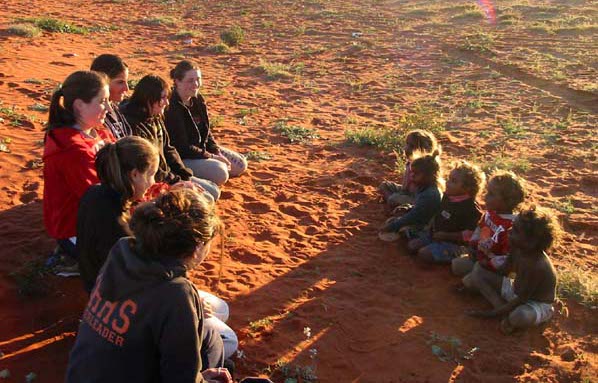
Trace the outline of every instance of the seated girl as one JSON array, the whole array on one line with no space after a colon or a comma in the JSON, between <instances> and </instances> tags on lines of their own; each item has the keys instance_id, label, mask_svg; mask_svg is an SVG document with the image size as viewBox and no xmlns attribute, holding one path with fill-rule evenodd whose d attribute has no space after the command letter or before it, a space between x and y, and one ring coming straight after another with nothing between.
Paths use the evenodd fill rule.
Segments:
<instances>
[{"instance_id":1,"label":"seated girl","mask_svg":"<svg viewBox=\"0 0 598 383\"><path fill-rule=\"evenodd\" d=\"M105 74L109 79L109 108L105 119L104 124L112 133L116 139L132 135L131 128L122 114L119 110L119 104L123 101L126 94L129 90L128 81L128 77L129 71L127 66L120 57L110 54L102 54L94 59L91 66L91 70Z\"/></svg>"},{"instance_id":2,"label":"seated girl","mask_svg":"<svg viewBox=\"0 0 598 383\"><path fill-rule=\"evenodd\" d=\"M170 145L170 139L164 125L163 114L165 109L168 105L168 85L161 77L153 75L147 75L140 80L135 89L131 98L121 105L121 110L132 130L133 135L139 136L147 139L155 145L159 153L159 165L155 178L156 182L163 182L171 185L183 180L190 180L196 183L212 196L215 201L220 197L220 191L214 183L208 180L193 177L193 171L184 165L176 149Z\"/></svg>"},{"instance_id":3,"label":"seated girl","mask_svg":"<svg viewBox=\"0 0 598 383\"><path fill-rule=\"evenodd\" d=\"M199 90L202 85L202 79L201 72L197 66L191 62L186 60L178 63L170 73L174 83L169 109L166 111L165 122L172 144L177 150L186 166L192 169L194 174L198 177L210 180L219 185L225 184L229 177L240 176L247 168L247 161L244 156L227 148L217 145L210 129L210 123L206 103Z\"/></svg>"},{"instance_id":4,"label":"seated girl","mask_svg":"<svg viewBox=\"0 0 598 383\"><path fill-rule=\"evenodd\" d=\"M516 216L513 211L525 200L525 192L522 180L511 172L500 171L494 173L487 184L487 190L484 198L486 211L483 215L470 239L470 255L454 258L451 262L452 272L458 276L463 276L463 287L469 287L468 275L473 269L476 262L480 262L482 266L492 271L498 270L507 259L509 252L508 232Z\"/></svg>"},{"instance_id":5,"label":"seated girl","mask_svg":"<svg viewBox=\"0 0 598 383\"><path fill-rule=\"evenodd\" d=\"M440 155L441 148L433 134L429 131L417 129L409 132L405 139L404 155L406 161L402 184L400 184L390 181L383 181L378 188L382 198L387 205L392 208L400 205L413 203L418 188L412 182L411 178L410 165L414 158L414 154L420 155L425 154L430 154L437 150Z\"/></svg>"},{"instance_id":6,"label":"seated girl","mask_svg":"<svg viewBox=\"0 0 598 383\"><path fill-rule=\"evenodd\" d=\"M555 269L546 253L553 244L559 233L558 223L550 213L535 208L531 208L520 213L513 224L509 237L511 248L511 265L504 265L507 269L512 268L516 275L514 280L491 271L477 264L471 274L472 285L492 304L493 309L489 311L469 311L471 316L487 317L505 316L501 324L501 329L504 333L508 334L518 329L526 329L549 321L554 313L553 303L556 297L557 276Z\"/></svg>"},{"instance_id":7,"label":"seated girl","mask_svg":"<svg viewBox=\"0 0 598 383\"><path fill-rule=\"evenodd\" d=\"M477 196L485 180L484 173L480 168L465 161L461 161L454 166L449 175L446 185L445 193L441 202L440 210L434 217L430 228L425 230L416 238L409 241L408 246L409 250L416 252L420 260L429 263L450 263L452 259L461 254L461 250L464 244L468 242L481 216L481 210L476 201Z\"/></svg>"},{"instance_id":8,"label":"seated girl","mask_svg":"<svg viewBox=\"0 0 598 383\"><path fill-rule=\"evenodd\" d=\"M187 277L187 271L205 259L209 252L212 239L221 231L221 223L215 212L214 205L204 194L191 189L183 188L160 195L155 201L142 204L133 213L130 226L135 237L121 238L112 249L95 285L85 310L69 360L65 382L205 382L233 382L230 374L223 368L224 354L222 341L214 329L207 327L201 298L192 282Z\"/></svg>"},{"instance_id":9,"label":"seated girl","mask_svg":"<svg viewBox=\"0 0 598 383\"><path fill-rule=\"evenodd\" d=\"M44 181L43 203L44 223L48 234L57 241L62 251L72 258L77 258L76 247L76 233L77 211L80 199L90 186L99 182L94 164L96 153L105 143L114 141L114 136L102 126L106 115L109 91L107 79L102 75L95 72L79 71L68 76L59 89L53 93L50 105L47 129L45 136L43 159L44 163L43 173Z\"/></svg>"},{"instance_id":10,"label":"seated girl","mask_svg":"<svg viewBox=\"0 0 598 383\"><path fill-rule=\"evenodd\" d=\"M400 217L394 217L388 220L380 230L379 236L382 240L391 241L398 239L398 233L400 230L406 233L407 238L412 238L410 233L422 231L435 214L439 211L442 195L440 188L442 182L440 171L439 152L435 151L434 153L420 157L414 160L411 165L411 178L413 183L417 188L417 192L414 205L407 213Z\"/></svg>"},{"instance_id":11,"label":"seated girl","mask_svg":"<svg viewBox=\"0 0 598 383\"><path fill-rule=\"evenodd\" d=\"M133 204L144 199L148 190L154 186L154 177L158 167L159 157L157 149L147 140L134 136L129 136L103 147L97 154L96 163L97 172L101 183L90 187L81 200L78 217L77 227L79 258L79 267L86 292L91 293L98 275L108 256L110 250L121 237L130 236L129 217ZM228 318L229 312L227 303L213 295L202 291L198 291L205 307L213 314L206 315L206 323L217 331L223 338L226 358L231 357L238 347L237 336L231 328L224 323ZM171 188L186 187L186 185L176 184Z\"/></svg>"}]
</instances>

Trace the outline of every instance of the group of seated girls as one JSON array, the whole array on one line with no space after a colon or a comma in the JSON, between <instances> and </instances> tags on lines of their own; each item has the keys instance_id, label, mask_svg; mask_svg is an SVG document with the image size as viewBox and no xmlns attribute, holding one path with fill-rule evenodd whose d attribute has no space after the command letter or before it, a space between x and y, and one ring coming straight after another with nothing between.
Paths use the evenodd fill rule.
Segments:
<instances>
[{"instance_id":1,"label":"group of seated girls","mask_svg":"<svg viewBox=\"0 0 598 383\"><path fill-rule=\"evenodd\" d=\"M205 101L199 93L202 79L200 69L188 61L179 62L171 71L172 88L158 75L147 75L138 82L130 98L125 100L128 89L128 67L118 56L105 54L94 59L90 70L71 73L52 97L44 147L44 221L47 231L58 243L56 253L63 264L67 259L76 262L86 291L90 296L69 361L67 382L200 382L233 382L224 362L237 350L238 342L235 333L225 322L229 316L227 304L220 298L197 289L186 277L186 272L208 254L213 237L220 232L221 224L213 208L220 195L219 187L231 177L241 175L247 169L247 161L242 155L218 145L212 134Z\"/></svg>"},{"instance_id":2,"label":"group of seated girls","mask_svg":"<svg viewBox=\"0 0 598 383\"><path fill-rule=\"evenodd\" d=\"M383 200L393 212L393 217L389 218L379 232L380 239L387 241L404 240L410 253L424 264L450 264L453 273L463 279L458 291L480 292L494 308L486 311L469 311L470 315L484 317L504 317L501 323L502 332L508 333L547 322L553 317L557 280L556 271L546 253L554 243L560 231L554 216L543 209L532 206L516 212L525 200L526 194L522 179L510 172L494 172L485 187L485 175L477 165L460 160L452 166L445 185L441 176L440 147L434 135L424 130L415 130L408 133L405 147L406 167L402 185L385 180L378 188ZM484 195L485 211L478 205L477 198L484 186L486 190Z\"/></svg>"}]
</instances>

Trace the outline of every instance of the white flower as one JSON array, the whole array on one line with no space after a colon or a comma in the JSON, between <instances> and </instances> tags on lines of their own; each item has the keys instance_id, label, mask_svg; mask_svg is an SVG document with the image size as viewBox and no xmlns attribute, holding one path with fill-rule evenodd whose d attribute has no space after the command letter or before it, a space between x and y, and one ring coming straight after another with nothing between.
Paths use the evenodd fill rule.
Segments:
<instances>
[{"instance_id":1,"label":"white flower","mask_svg":"<svg viewBox=\"0 0 598 383\"><path fill-rule=\"evenodd\" d=\"M305 327L303 330L303 332L306 337L306 338L310 338L311 336L311 331L310 327Z\"/></svg>"}]
</instances>

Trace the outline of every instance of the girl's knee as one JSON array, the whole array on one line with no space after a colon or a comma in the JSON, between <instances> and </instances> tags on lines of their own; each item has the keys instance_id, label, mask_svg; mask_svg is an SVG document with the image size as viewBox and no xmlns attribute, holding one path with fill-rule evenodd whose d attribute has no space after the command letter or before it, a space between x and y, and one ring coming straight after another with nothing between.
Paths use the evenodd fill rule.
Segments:
<instances>
[{"instance_id":1,"label":"girl's knee","mask_svg":"<svg viewBox=\"0 0 598 383\"><path fill-rule=\"evenodd\" d=\"M238 154L231 159L231 166L230 175L231 177L235 177L239 176L244 173L247 169L248 168L248 164L247 160L243 155L239 154Z\"/></svg>"},{"instance_id":2,"label":"girl's knee","mask_svg":"<svg viewBox=\"0 0 598 383\"><path fill-rule=\"evenodd\" d=\"M228 181L229 177L229 172L227 168L226 164L222 163L223 162L218 161L218 163L214 163L211 169L207 178L218 186L220 186L224 184Z\"/></svg>"}]
</instances>

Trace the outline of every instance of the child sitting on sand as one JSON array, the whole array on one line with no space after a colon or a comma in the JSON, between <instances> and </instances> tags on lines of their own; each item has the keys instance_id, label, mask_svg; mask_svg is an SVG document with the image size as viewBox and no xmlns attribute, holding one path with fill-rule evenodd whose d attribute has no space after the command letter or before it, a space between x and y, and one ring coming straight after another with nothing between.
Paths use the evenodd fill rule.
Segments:
<instances>
[{"instance_id":1,"label":"child sitting on sand","mask_svg":"<svg viewBox=\"0 0 598 383\"><path fill-rule=\"evenodd\" d=\"M417 191L414 206L406 214L401 217L394 217L388 220L384 226L380 229L379 237L385 241L393 241L399 238L397 234L401 229L408 227L416 231L421 231L428 224L430 220L439 210L442 196L440 185L442 183L440 171L439 151L437 150L431 154L420 157L414 160L411 165L411 182L417 187Z\"/></svg>"},{"instance_id":2,"label":"child sitting on sand","mask_svg":"<svg viewBox=\"0 0 598 383\"><path fill-rule=\"evenodd\" d=\"M554 267L545 252L552 246L559 232L558 225L548 212L532 208L521 212L515 221L509 235L509 240L511 247L511 262L516 275L515 280L497 274L477 265L472 273L471 282L493 306L493 311L470 311L469 315L483 317L493 317L503 315L507 315L501 323L501 330L505 333L510 333L517 329L525 329L548 321L552 318L554 311L553 305L556 295L557 276Z\"/></svg>"},{"instance_id":3,"label":"child sitting on sand","mask_svg":"<svg viewBox=\"0 0 598 383\"><path fill-rule=\"evenodd\" d=\"M461 253L462 244L468 242L482 214L476 198L485 181L485 176L480 168L465 161L461 161L454 166L449 175L446 185L445 193L442 199L440 210L434 217L430 228L419 233L418 237L409 241L408 248L412 251L417 251L418 258L428 263L449 263Z\"/></svg>"},{"instance_id":4,"label":"child sitting on sand","mask_svg":"<svg viewBox=\"0 0 598 383\"><path fill-rule=\"evenodd\" d=\"M525 192L521 179L511 172L496 172L488 182L485 198L486 210L470 240L470 244L473 249L473 256L467 256L453 259L452 264L453 273L459 276L466 276L463 280L464 285L468 287L468 276L476 261L489 270L496 271L503 265L509 255L508 233L516 216L513 212L524 200Z\"/></svg>"},{"instance_id":5,"label":"child sitting on sand","mask_svg":"<svg viewBox=\"0 0 598 383\"><path fill-rule=\"evenodd\" d=\"M413 203L418 188L414 185L411 179L410 165L414 158L414 153L425 154L430 154L437 150L440 155L441 148L435 137L431 132L419 129L410 131L407 135L405 141L404 154L406 162L402 185L391 181L383 181L378 188L383 200L392 208L401 205L409 203Z\"/></svg>"}]
</instances>

